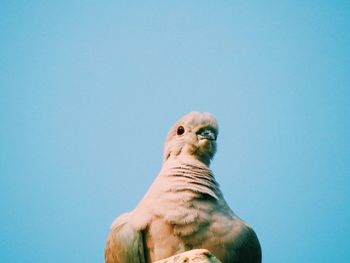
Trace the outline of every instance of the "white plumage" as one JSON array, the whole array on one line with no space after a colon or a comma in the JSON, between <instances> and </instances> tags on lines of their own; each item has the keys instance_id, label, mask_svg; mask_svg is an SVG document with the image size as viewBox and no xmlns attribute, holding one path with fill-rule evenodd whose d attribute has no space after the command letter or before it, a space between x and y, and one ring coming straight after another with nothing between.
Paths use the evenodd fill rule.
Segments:
<instances>
[{"instance_id":1,"label":"white plumage","mask_svg":"<svg viewBox=\"0 0 350 263\"><path fill-rule=\"evenodd\" d=\"M220 260L224 263L261 263L261 251L259 242L253 229L234 214L225 201L213 174L209 167L216 150L216 140L218 133L218 127L215 118L209 113L192 112L180 119L169 132L165 143L163 168L143 198L134 210L119 217L113 222L107 242L105 253L105 263L149 263L192 249L199 248L208 249Z\"/></svg>"}]
</instances>

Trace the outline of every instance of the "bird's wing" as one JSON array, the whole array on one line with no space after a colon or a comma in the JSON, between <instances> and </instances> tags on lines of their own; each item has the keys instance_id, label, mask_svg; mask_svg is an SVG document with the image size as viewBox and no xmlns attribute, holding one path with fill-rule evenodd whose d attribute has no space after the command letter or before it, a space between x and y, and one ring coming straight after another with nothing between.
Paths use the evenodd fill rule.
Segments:
<instances>
[{"instance_id":1,"label":"bird's wing","mask_svg":"<svg viewBox=\"0 0 350 263\"><path fill-rule=\"evenodd\" d=\"M144 253L144 248L143 235L142 231L136 229L128 220L128 214L125 214L120 217L113 223L107 242L105 250L105 262L108 263L145 263L146 261Z\"/></svg>"},{"instance_id":2,"label":"bird's wing","mask_svg":"<svg viewBox=\"0 0 350 263\"><path fill-rule=\"evenodd\" d=\"M244 225L246 226L242 229L241 237L242 235L242 243L240 247L238 249L238 256L240 260L240 262L255 263L261 263L262 259L261 247L256 234L254 230L248 225Z\"/></svg>"},{"instance_id":3,"label":"bird's wing","mask_svg":"<svg viewBox=\"0 0 350 263\"><path fill-rule=\"evenodd\" d=\"M233 243L233 247L231 253L231 258L237 258L237 262L256 263L261 263L262 259L260 243L255 232L249 225L244 222L240 222L237 227L232 229L235 235L231 236L231 242Z\"/></svg>"}]
</instances>

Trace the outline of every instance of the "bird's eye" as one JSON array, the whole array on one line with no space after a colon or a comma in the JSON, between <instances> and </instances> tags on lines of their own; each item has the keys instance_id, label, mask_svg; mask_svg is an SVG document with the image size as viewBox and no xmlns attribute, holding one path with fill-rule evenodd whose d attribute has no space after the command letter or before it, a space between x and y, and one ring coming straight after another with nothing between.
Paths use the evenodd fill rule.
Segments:
<instances>
[{"instance_id":1,"label":"bird's eye","mask_svg":"<svg viewBox=\"0 0 350 263\"><path fill-rule=\"evenodd\" d=\"M177 135L181 135L185 133L185 128L183 126L179 126L177 129Z\"/></svg>"}]
</instances>

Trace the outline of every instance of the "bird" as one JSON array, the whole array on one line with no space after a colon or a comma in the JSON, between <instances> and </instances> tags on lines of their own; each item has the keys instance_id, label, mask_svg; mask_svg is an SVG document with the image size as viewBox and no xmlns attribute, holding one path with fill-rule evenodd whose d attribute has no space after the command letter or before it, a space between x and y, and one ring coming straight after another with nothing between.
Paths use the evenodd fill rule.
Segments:
<instances>
[{"instance_id":1,"label":"bird","mask_svg":"<svg viewBox=\"0 0 350 263\"><path fill-rule=\"evenodd\" d=\"M260 263L262 256L260 243L256 234L252 227L236 215L227 204L212 170L209 168L217 149L218 125L217 121L211 113L205 112L190 112L175 123L168 133L165 141L162 168L144 196L134 209L119 216L113 222L107 240L105 250L105 263L149 263L194 249L207 249L223 263Z\"/></svg>"}]
</instances>

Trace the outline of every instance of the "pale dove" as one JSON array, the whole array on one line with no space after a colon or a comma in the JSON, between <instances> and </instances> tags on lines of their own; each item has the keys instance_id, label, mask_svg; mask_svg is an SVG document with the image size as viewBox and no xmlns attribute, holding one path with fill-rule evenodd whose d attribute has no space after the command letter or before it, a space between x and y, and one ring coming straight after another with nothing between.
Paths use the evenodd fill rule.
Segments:
<instances>
[{"instance_id":1,"label":"pale dove","mask_svg":"<svg viewBox=\"0 0 350 263\"><path fill-rule=\"evenodd\" d=\"M212 253L223 263L261 263L261 247L253 229L234 214L225 201L212 172L209 168L210 163L216 151L216 140L218 133L218 127L215 118L209 113L191 112L178 121L169 132L165 144L163 165L159 174L143 198L134 210L119 217L112 224L105 251L105 263L147 263L166 258L193 249L207 249Z\"/></svg>"}]
</instances>

